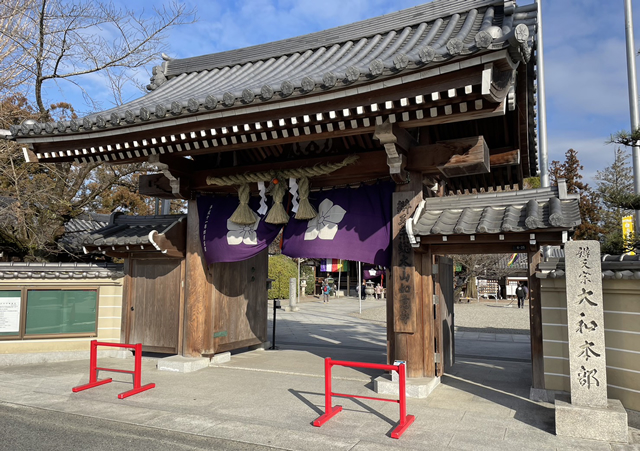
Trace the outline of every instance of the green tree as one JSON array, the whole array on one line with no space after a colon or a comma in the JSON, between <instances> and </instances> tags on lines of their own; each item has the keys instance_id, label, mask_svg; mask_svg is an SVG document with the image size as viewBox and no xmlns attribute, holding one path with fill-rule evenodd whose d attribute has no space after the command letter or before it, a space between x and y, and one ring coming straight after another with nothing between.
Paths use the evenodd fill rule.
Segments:
<instances>
[{"instance_id":1,"label":"green tree","mask_svg":"<svg viewBox=\"0 0 640 451\"><path fill-rule=\"evenodd\" d=\"M59 0L8 0L0 3L0 128L5 130L26 120L45 121L76 118L75 110L70 104L46 102L46 87L66 82L81 89L90 108L100 106L81 87L88 74L102 79L111 89L115 103L121 103L123 81L131 78L137 69L160 57L166 32L170 27L192 22L195 15L177 2L154 9L152 14L141 13L125 8L116 8L109 1L79 0L70 2ZM56 259L62 251L54 242L62 232L64 221L87 211L94 211L112 201L112 208L120 200L132 211L141 208L146 201L132 201L135 194L132 184L134 174L145 169L144 165L105 166L97 164L58 163L54 164L25 163L22 150L16 143L0 139L0 214L0 245L14 254L27 260Z\"/></svg>"},{"instance_id":2,"label":"green tree","mask_svg":"<svg viewBox=\"0 0 640 451\"><path fill-rule=\"evenodd\" d=\"M568 193L573 194L579 194L580 198L579 203L579 207L582 223L575 231L574 238L580 240L600 240L603 230L600 224L601 219L599 212L599 196L587 184L582 181L583 177L580 172L584 169L578 158L578 152L573 149L569 149L565 154L565 161L561 163L560 161L552 161L549 170L550 179L551 183L557 185L559 179L565 179Z\"/></svg>"},{"instance_id":3,"label":"green tree","mask_svg":"<svg viewBox=\"0 0 640 451\"><path fill-rule=\"evenodd\" d=\"M297 278L297 264L290 258L281 254L280 255L269 256L268 274L269 278L274 279L272 283L272 289L268 291L268 299L289 299L289 282L291 278Z\"/></svg>"},{"instance_id":4,"label":"green tree","mask_svg":"<svg viewBox=\"0 0 640 451\"><path fill-rule=\"evenodd\" d=\"M622 221L623 217L633 214L633 210L624 207L625 203L623 200L627 198L633 190L633 179L632 168L628 165L629 154L619 147L614 150L614 162L602 171L598 171L596 176L598 192L602 201L601 217L604 234L602 241L602 252L610 254L621 254L629 252L638 246L634 237L624 239L622 233Z\"/></svg>"}]
</instances>

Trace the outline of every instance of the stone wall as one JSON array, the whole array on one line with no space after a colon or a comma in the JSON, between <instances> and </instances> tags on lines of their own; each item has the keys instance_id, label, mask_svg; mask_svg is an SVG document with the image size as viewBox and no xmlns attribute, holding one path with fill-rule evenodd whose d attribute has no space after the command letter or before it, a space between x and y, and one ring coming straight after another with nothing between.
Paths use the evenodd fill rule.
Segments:
<instances>
[{"instance_id":1,"label":"stone wall","mask_svg":"<svg viewBox=\"0 0 640 451\"><path fill-rule=\"evenodd\" d=\"M603 282L604 318L608 388L608 398L619 399L626 408L640 411L640 279L627 279L605 278ZM545 389L570 392L568 348L568 335L565 278L541 278L541 287Z\"/></svg>"}]
</instances>

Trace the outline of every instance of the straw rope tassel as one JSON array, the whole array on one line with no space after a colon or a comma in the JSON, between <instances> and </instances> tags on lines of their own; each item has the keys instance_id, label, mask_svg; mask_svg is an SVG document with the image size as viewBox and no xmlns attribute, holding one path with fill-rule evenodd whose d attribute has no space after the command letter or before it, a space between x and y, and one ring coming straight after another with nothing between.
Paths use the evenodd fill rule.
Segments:
<instances>
[{"instance_id":1,"label":"straw rope tassel","mask_svg":"<svg viewBox=\"0 0 640 451\"><path fill-rule=\"evenodd\" d=\"M286 211L283 205L283 198L286 193L286 189L282 183L276 183L271 193L274 203L271 208L266 218L265 217L265 222L272 224L287 224L289 220L289 216Z\"/></svg>"},{"instance_id":2,"label":"straw rope tassel","mask_svg":"<svg viewBox=\"0 0 640 451\"><path fill-rule=\"evenodd\" d=\"M248 205L250 200L250 189L249 184L241 184L238 190L239 201L239 205L230 218L231 221L237 224L244 225L250 225L256 223L256 218L255 214Z\"/></svg>"},{"instance_id":3,"label":"straw rope tassel","mask_svg":"<svg viewBox=\"0 0 640 451\"><path fill-rule=\"evenodd\" d=\"M314 218L317 216L317 212L314 207L310 204L309 199L310 189L310 185L309 181L307 177L302 177L299 181L299 204L297 213L294 219L303 220L309 220Z\"/></svg>"}]
</instances>

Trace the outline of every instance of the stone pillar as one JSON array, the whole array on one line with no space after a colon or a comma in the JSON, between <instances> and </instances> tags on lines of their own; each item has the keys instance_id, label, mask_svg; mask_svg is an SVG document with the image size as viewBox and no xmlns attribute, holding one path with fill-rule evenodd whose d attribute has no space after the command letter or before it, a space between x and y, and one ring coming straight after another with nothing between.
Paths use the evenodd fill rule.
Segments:
<instances>
[{"instance_id":1,"label":"stone pillar","mask_svg":"<svg viewBox=\"0 0 640 451\"><path fill-rule=\"evenodd\" d=\"M627 414L620 401L607 398L607 386L604 315L600 258L600 244L596 241L572 241L565 245L568 339L571 401L556 399L556 434L595 440L622 442L628 442Z\"/></svg>"},{"instance_id":2,"label":"stone pillar","mask_svg":"<svg viewBox=\"0 0 640 451\"><path fill-rule=\"evenodd\" d=\"M287 313L291 311L296 312L300 310L297 306L297 278L290 278L289 293L289 306L284 308Z\"/></svg>"}]
</instances>

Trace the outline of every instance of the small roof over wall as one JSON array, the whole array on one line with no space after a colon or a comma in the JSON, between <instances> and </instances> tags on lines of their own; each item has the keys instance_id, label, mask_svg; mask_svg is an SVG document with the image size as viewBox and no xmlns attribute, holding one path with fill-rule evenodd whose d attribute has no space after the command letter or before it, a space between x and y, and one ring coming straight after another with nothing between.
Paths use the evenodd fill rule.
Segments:
<instances>
[{"instance_id":1,"label":"small roof over wall","mask_svg":"<svg viewBox=\"0 0 640 451\"><path fill-rule=\"evenodd\" d=\"M109 225L87 236L82 242L86 253L102 253L114 257L130 257L138 255L180 258L184 257L186 233L186 215L132 216L121 214L114 214Z\"/></svg>"},{"instance_id":2,"label":"small roof over wall","mask_svg":"<svg viewBox=\"0 0 640 451\"><path fill-rule=\"evenodd\" d=\"M602 256L601 262L602 276L605 279L640 279L640 255L610 255L606 254ZM565 260L563 256L562 258L553 258L539 264L539 270L536 274L538 278L565 278Z\"/></svg>"},{"instance_id":3,"label":"small roof over wall","mask_svg":"<svg viewBox=\"0 0 640 451\"><path fill-rule=\"evenodd\" d=\"M420 243L443 245L450 243L464 244L472 254L469 244L498 244L513 242L523 242L536 247L545 244L556 244L566 241L568 231L572 230L581 223L579 207L579 194L567 194L565 181L561 179L560 186L527 190L429 198L423 201L406 224L407 233L412 244L417 247ZM525 252L531 249L528 245L524 248L501 249L494 252L520 251Z\"/></svg>"},{"instance_id":4,"label":"small roof over wall","mask_svg":"<svg viewBox=\"0 0 640 451\"><path fill-rule=\"evenodd\" d=\"M22 262L9 262L7 263L0 263L0 280L15 279L47 279L70 280L93 279L116 279L124 277L123 264L105 263L44 263Z\"/></svg>"}]
</instances>

